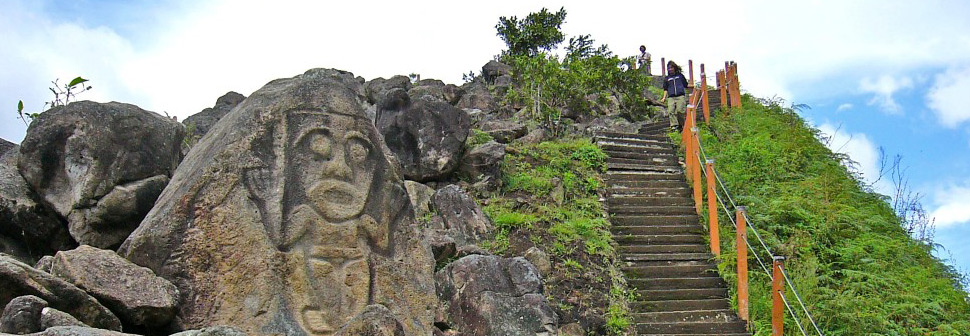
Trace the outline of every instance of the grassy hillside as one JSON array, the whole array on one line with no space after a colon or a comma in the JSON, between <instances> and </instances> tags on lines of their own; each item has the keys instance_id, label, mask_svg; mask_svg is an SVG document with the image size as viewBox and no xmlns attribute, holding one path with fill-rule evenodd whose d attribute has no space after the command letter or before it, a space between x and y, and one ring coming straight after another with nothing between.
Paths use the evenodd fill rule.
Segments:
<instances>
[{"instance_id":1,"label":"grassy hillside","mask_svg":"<svg viewBox=\"0 0 970 336\"><path fill-rule=\"evenodd\" d=\"M819 133L790 109L779 104L745 97L741 110L714 121L709 129L702 130L702 141L708 156L715 158L718 172L739 205L746 205L750 216L774 252L788 257L785 267L825 335L970 335L970 307L967 293L960 287L961 275L931 254L933 244L912 239L885 196L874 193L851 171L842 164L847 158L828 149L819 140ZM770 334L770 283L756 262L751 256L751 311L760 336ZM722 272L734 287L735 279L734 230L722 230L723 254ZM786 334L797 334L797 328L789 320ZM721 223L729 223L723 215Z\"/></svg>"}]
</instances>

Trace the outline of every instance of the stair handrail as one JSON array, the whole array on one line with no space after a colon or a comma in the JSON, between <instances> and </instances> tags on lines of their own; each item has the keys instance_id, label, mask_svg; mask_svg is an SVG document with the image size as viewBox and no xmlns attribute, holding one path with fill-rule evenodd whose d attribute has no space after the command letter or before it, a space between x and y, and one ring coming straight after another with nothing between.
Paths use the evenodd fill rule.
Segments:
<instances>
[{"instance_id":1,"label":"stair handrail","mask_svg":"<svg viewBox=\"0 0 970 336\"><path fill-rule=\"evenodd\" d=\"M685 116L685 130L683 134L689 137L688 141L683 141L689 151L695 152L697 162L706 162L708 157L701 142L697 128L692 125L696 122L696 104L689 104ZM781 273L795 297L800 306L816 332L820 336L824 336L814 318L808 310L798 292L793 285L790 278L784 270L784 267L780 267ZM773 260L776 256L766 244L746 212L741 211L740 213L763 248ZM803 335L808 336L800 319L790 305L783 290L780 296L796 324ZM736 210L738 207L716 170L712 167L712 172L724 195ZM727 215L736 230L737 224L720 195L715 191L715 197ZM757 253L753 253L756 259L769 278L775 280L773 275ZM705 87L696 98L697 90L691 93L692 103L704 98L708 93ZM689 162L688 170L699 170L706 176L708 172ZM758 252L745 237L744 242L752 252ZM694 159L688 152L685 161ZM736 65L732 64L732 70L736 71ZM737 75L734 71L733 76L736 82ZM688 126L692 127L691 131L687 132ZM736 89L735 94L741 93ZM696 149L690 148L696 145ZM697 185L701 182L696 181Z\"/></svg>"}]
</instances>

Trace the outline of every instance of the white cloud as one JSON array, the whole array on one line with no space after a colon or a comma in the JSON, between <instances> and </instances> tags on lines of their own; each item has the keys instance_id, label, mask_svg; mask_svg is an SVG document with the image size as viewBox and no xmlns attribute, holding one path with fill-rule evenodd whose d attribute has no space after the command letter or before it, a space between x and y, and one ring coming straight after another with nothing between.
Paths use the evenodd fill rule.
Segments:
<instances>
[{"instance_id":1,"label":"white cloud","mask_svg":"<svg viewBox=\"0 0 970 336\"><path fill-rule=\"evenodd\" d=\"M970 183L963 184L951 184L943 188L937 190L934 194L934 202L937 207L932 211L931 217L935 218L935 224L940 228L970 223Z\"/></svg>"},{"instance_id":2,"label":"white cloud","mask_svg":"<svg viewBox=\"0 0 970 336\"><path fill-rule=\"evenodd\" d=\"M853 104L849 103L845 103L840 105L839 105L836 110L837 111L843 111L852 109L854 106Z\"/></svg>"},{"instance_id":3,"label":"white cloud","mask_svg":"<svg viewBox=\"0 0 970 336\"><path fill-rule=\"evenodd\" d=\"M904 76L898 79L888 75L884 75L874 80L868 77L862 79L859 84L859 90L863 93L870 93L874 95L868 103L868 105L876 105L884 112L892 114L902 113L901 108L895 100L893 96L896 92L905 89L911 89L913 86L913 79Z\"/></svg>"},{"instance_id":4,"label":"white cloud","mask_svg":"<svg viewBox=\"0 0 970 336\"><path fill-rule=\"evenodd\" d=\"M834 152L840 153L848 155L851 160L856 162L858 171L862 174L864 181L871 184L878 178L880 169L879 165L880 153L876 144L872 142L866 134L862 133L852 133L844 131L833 125L825 123L817 127L824 137L828 138L826 145ZM884 194L891 195L891 187L886 181L880 181L875 184L876 191Z\"/></svg>"},{"instance_id":5,"label":"white cloud","mask_svg":"<svg viewBox=\"0 0 970 336\"><path fill-rule=\"evenodd\" d=\"M936 115L940 124L950 128L955 128L964 122L970 120L970 66L960 68L951 67L947 71L936 76L932 87L926 95L927 105Z\"/></svg>"}]
</instances>

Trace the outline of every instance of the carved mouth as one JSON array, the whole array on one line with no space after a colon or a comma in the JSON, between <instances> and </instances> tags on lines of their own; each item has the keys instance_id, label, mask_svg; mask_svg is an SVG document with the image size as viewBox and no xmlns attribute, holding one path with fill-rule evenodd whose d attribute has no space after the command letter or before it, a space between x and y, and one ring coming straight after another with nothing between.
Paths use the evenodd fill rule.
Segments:
<instances>
[{"instance_id":1,"label":"carved mouth","mask_svg":"<svg viewBox=\"0 0 970 336\"><path fill-rule=\"evenodd\" d=\"M353 217L359 215L362 211L366 202L367 191L354 185L345 182L334 180L325 180L314 184L308 192L308 196L312 202L316 205L323 216L332 219L341 220Z\"/></svg>"}]
</instances>

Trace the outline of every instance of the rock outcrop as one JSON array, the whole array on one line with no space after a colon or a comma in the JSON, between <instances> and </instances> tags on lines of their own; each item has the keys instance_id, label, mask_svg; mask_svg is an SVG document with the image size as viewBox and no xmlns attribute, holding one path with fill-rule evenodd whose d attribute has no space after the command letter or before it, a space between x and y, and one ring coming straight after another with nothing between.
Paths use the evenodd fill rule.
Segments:
<instances>
[{"instance_id":1,"label":"rock outcrop","mask_svg":"<svg viewBox=\"0 0 970 336\"><path fill-rule=\"evenodd\" d=\"M453 239L458 246L475 244L486 238L492 227L491 221L471 196L457 185L449 185L435 192L432 202L438 216L432 227Z\"/></svg>"},{"instance_id":2,"label":"rock outcrop","mask_svg":"<svg viewBox=\"0 0 970 336\"><path fill-rule=\"evenodd\" d=\"M121 322L110 310L102 305L95 299L77 287L48 273L37 270L27 265L6 256L0 254L0 305L6 306L13 299L20 296L32 295L44 300L49 306L70 314L82 322L93 327L114 330L121 330Z\"/></svg>"},{"instance_id":3,"label":"rock outcrop","mask_svg":"<svg viewBox=\"0 0 970 336\"><path fill-rule=\"evenodd\" d=\"M187 128L191 132L185 135L190 139L196 140L199 139L207 133L209 129L232 109L246 98L244 95L231 91L218 98L215 104L212 108L206 108L199 112L186 118L183 123Z\"/></svg>"},{"instance_id":4,"label":"rock outcrop","mask_svg":"<svg viewBox=\"0 0 970 336\"><path fill-rule=\"evenodd\" d=\"M76 244L69 234L66 223L62 222L55 213L45 207L17 170L17 163L19 156L19 147L15 146L0 156L0 252L14 256L25 263L34 263L43 255L53 254L55 251L73 248Z\"/></svg>"},{"instance_id":5,"label":"rock outcrop","mask_svg":"<svg viewBox=\"0 0 970 336\"><path fill-rule=\"evenodd\" d=\"M506 154L506 145L491 141L474 148L463 156L459 169L461 176L477 185L482 185L485 190L493 190L500 186L501 182L501 164Z\"/></svg>"},{"instance_id":6,"label":"rock outcrop","mask_svg":"<svg viewBox=\"0 0 970 336\"><path fill-rule=\"evenodd\" d=\"M89 293L114 312L127 324L136 326L157 327L165 325L173 318L177 304L178 292L174 285L168 281L157 276L149 269L132 264L112 251L103 250L83 245L74 250L57 252L52 263L52 274L69 282Z\"/></svg>"},{"instance_id":7,"label":"rock outcrop","mask_svg":"<svg viewBox=\"0 0 970 336\"><path fill-rule=\"evenodd\" d=\"M437 325L445 325L462 335L520 335L524 336L547 335L556 335L558 318L543 295L542 280L534 266L522 257L507 259L496 256L470 255L453 262L438 272L436 276L437 293L444 303L441 314L443 321L439 321Z\"/></svg>"},{"instance_id":8,"label":"rock outcrop","mask_svg":"<svg viewBox=\"0 0 970 336\"><path fill-rule=\"evenodd\" d=\"M461 157L464 142L468 135L470 127L470 119L467 113L445 102L419 99L413 100L399 89L395 89L388 92L378 106L376 123L387 145L401 163L404 174L407 179L422 182L441 179L454 171L457 167Z\"/></svg>"},{"instance_id":9,"label":"rock outcrop","mask_svg":"<svg viewBox=\"0 0 970 336\"><path fill-rule=\"evenodd\" d=\"M272 81L243 101L220 121L189 153L150 213L119 250L124 257L175 283L181 294L177 320L182 328L196 329L214 325L230 325L250 334L335 335L348 322L366 319L369 305L382 305L397 322L407 335L430 335L435 305L430 247L422 241L400 173L388 158L390 153L362 107L365 101L360 82L349 72L316 68L296 77Z\"/></svg>"},{"instance_id":10,"label":"rock outcrop","mask_svg":"<svg viewBox=\"0 0 970 336\"><path fill-rule=\"evenodd\" d=\"M155 199L181 159L181 144L184 134L182 125L170 119L129 104L82 101L53 108L41 114L31 123L21 147L18 165L19 171L34 191L60 215L68 219L70 233L79 243L102 247L117 247L138 224L151 207Z\"/></svg>"}]
</instances>

